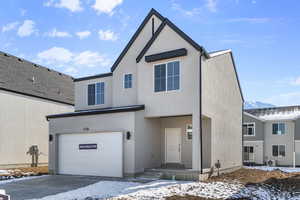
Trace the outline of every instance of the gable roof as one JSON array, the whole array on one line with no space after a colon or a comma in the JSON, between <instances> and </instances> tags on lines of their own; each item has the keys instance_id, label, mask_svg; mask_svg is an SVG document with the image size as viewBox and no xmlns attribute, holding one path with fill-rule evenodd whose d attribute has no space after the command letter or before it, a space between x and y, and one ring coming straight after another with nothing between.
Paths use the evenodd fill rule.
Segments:
<instances>
[{"instance_id":1,"label":"gable roof","mask_svg":"<svg viewBox=\"0 0 300 200\"><path fill-rule=\"evenodd\" d=\"M192 46L197 50L204 54L205 58L209 58L209 55L204 48L197 43L193 40L168 19L166 17L163 22L159 27L153 36L147 43L138 56L137 56L136 60L137 64L142 58L157 38L166 25L167 25Z\"/></svg>"},{"instance_id":2,"label":"gable roof","mask_svg":"<svg viewBox=\"0 0 300 200\"><path fill-rule=\"evenodd\" d=\"M140 33L151 17L153 15L154 15L160 19L162 22L164 19L164 17L154 9L152 8L139 27L125 47L119 56L116 60L111 68L111 72L112 72L116 69L118 65L129 49Z\"/></svg>"},{"instance_id":3,"label":"gable roof","mask_svg":"<svg viewBox=\"0 0 300 200\"><path fill-rule=\"evenodd\" d=\"M61 103L72 105L74 104L74 96L73 77L49 69L14 56L8 54L0 51L0 90L3 90L29 96L36 97Z\"/></svg>"},{"instance_id":4,"label":"gable roof","mask_svg":"<svg viewBox=\"0 0 300 200\"><path fill-rule=\"evenodd\" d=\"M246 109L245 112L255 116L261 119L266 120L294 120L300 118L300 106L298 105L294 106L288 106L276 107L264 108L250 109Z\"/></svg>"}]
</instances>

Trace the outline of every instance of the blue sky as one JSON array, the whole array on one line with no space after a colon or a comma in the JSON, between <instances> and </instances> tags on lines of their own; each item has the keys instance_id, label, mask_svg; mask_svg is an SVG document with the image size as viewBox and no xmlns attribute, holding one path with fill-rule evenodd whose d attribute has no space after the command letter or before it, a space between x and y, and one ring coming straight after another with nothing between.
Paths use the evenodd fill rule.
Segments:
<instances>
[{"instance_id":1,"label":"blue sky","mask_svg":"<svg viewBox=\"0 0 300 200\"><path fill-rule=\"evenodd\" d=\"M37 1L9 0L2 3L0 9L0 50L13 54L62 72L78 77L106 72L110 70L111 65L122 50L143 19L152 7L158 10L163 16L167 17L197 42L209 51L225 49L232 49L234 54L238 72L244 95L246 100L256 100L271 103L277 105L289 105L300 104L300 61L299 57L300 43L299 37L300 33L300 1L296 0L198 0L158 0L144 1L122 0L44 0Z\"/></svg>"}]
</instances>

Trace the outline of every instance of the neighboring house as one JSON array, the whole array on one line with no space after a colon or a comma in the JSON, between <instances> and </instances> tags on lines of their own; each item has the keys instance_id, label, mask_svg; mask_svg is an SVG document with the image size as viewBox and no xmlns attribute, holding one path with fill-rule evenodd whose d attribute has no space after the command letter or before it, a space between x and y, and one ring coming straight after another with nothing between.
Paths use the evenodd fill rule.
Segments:
<instances>
[{"instance_id":1,"label":"neighboring house","mask_svg":"<svg viewBox=\"0 0 300 200\"><path fill-rule=\"evenodd\" d=\"M258 165L267 164L268 160L272 160L274 164L285 166L294 166L294 151L295 153L295 165L300 165L300 106L288 106L286 107L278 107L255 109L249 109L245 110L243 118L243 130L244 140L243 144L244 152L244 162L250 164L260 164Z\"/></svg>"},{"instance_id":2,"label":"neighboring house","mask_svg":"<svg viewBox=\"0 0 300 200\"><path fill-rule=\"evenodd\" d=\"M153 9L146 17L113 65L110 73L75 79L75 112L48 116L50 133L53 139L50 143L49 172L61 174L77 174L121 177L143 172L148 168L180 168L184 171L197 173L198 175L213 166L219 161L221 165L221 170L233 170L239 168L242 164L242 108L243 100L231 50L208 53L170 21Z\"/></svg>"},{"instance_id":3,"label":"neighboring house","mask_svg":"<svg viewBox=\"0 0 300 200\"><path fill-rule=\"evenodd\" d=\"M41 154L39 159L40 164L48 164L48 124L45 120L45 116L50 114L68 112L73 111L74 94L73 79L71 77L16 57L0 51L0 168L6 167L23 166L28 166L31 162L31 157L27 153L30 146L37 145Z\"/></svg>"}]
</instances>

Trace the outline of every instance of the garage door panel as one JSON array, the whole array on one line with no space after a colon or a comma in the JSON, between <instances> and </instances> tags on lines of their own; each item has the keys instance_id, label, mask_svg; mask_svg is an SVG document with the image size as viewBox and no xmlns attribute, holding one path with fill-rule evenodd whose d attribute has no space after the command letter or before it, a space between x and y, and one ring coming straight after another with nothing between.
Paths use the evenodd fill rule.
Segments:
<instances>
[{"instance_id":1,"label":"garage door panel","mask_svg":"<svg viewBox=\"0 0 300 200\"><path fill-rule=\"evenodd\" d=\"M123 142L122 133L116 132L112 133L107 133L85 134L64 134L59 136L59 174L88 175L118 177L123 177ZM79 147L80 143L82 145L97 144L97 149L80 149Z\"/></svg>"}]
</instances>

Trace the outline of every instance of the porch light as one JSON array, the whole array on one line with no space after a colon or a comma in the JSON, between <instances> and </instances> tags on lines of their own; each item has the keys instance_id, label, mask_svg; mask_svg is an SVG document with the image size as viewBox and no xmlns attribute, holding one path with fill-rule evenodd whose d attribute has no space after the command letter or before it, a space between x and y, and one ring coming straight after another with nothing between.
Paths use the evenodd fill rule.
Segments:
<instances>
[{"instance_id":1,"label":"porch light","mask_svg":"<svg viewBox=\"0 0 300 200\"><path fill-rule=\"evenodd\" d=\"M128 132L126 132L126 139L129 140L130 140L131 136L131 134L128 130Z\"/></svg>"}]
</instances>

